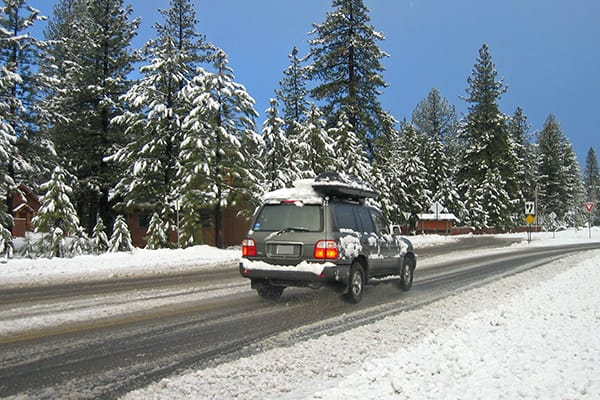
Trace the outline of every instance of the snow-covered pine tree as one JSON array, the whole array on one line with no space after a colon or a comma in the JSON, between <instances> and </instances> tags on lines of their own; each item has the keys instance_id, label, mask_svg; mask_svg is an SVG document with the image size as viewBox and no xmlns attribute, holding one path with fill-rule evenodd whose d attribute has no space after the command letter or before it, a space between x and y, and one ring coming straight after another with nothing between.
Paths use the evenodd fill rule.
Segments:
<instances>
[{"instance_id":1,"label":"snow-covered pine tree","mask_svg":"<svg viewBox=\"0 0 600 400\"><path fill-rule=\"evenodd\" d=\"M543 128L538 137L537 144L538 151L537 156L538 161L539 207L538 213L547 221L551 213L555 214L559 223L575 223L578 219L577 209L582 207L578 203L583 195L583 191L577 163L572 147L565 136L555 116L551 114L546 120Z\"/></svg>"},{"instance_id":2,"label":"snow-covered pine tree","mask_svg":"<svg viewBox=\"0 0 600 400\"><path fill-rule=\"evenodd\" d=\"M515 173L510 162L505 161L515 159L506 127L506 116L500 112L497 102L507 89L504 85L503 80L497 80L497 73L488 47L485 43L480 49L478 58L471 75L467 80L469 85L465 92L469 95L463 99L470 104L468 112L461 135L466 147L458 174L458 184L466 206L481 207L484 212L471 212L467 210L468 219L466 222L477 227L493 226L504 229L510 221L511 208L501 204L485 203L478 203L487 190L482 186L484 177L488 177L492 181L512 181ZM503 201L510 198L508 193L501 194L497 196L491 196L490 201ZM503 210L508 215L496 215L497 210ZM469 194L476 198L468 198ZM477 216L483 217L477 221Z\"/></svg>"},{"instance_id":3,"label":"snow-covered pine tree","mask_svg":"<svg viewBox=\"0 0 600 400\"><path fill-rule=\"evenodd\" d=\"M349 175L357 177L366 182L373 184L373 171L366 150L362 144L360 139L356 134L348 116L343 111L339 116L338 122L336 126L329 129L329 135L334 139L336 156L333 162L334 170Z\"/></svg>"},{"instance_id":4,"label":"snow-covered pine tree","mask_svg":"<svg viewBox=\"0 0 600 400\"><path fill-rule=\"evenodd\" d=\"M14 164L13 160L21 156L15 144L17 139L13 128L4 117L4 112L11 107L4 99L0 98L0 230L10 231L13 225L13 220L12 211L8 205L12 204L11 193L15 190L16 186L10 166ZM0 88L4 85L9 76L5 75L5 71L0 71Z\"/></svg>"},{"instance_id":5,"label":"snow-covered pine tree","mask_svg":"<svg viewBox=\"0 0 600 400\"><path fill-rule=\"evenodd\" d=\"M264 151L262 140L254 131L254 120L258 115L254 108L255 102L242 85L236 82L224 51L217 50L213 59L214 73L199 69L195 77L182 91L182 96L191 107L182 124L184 135L181 145L179 177L181 184L185 213L182 219L195 218L194 213L201 208L208 208L212 209L216 247L222 247L222 209L241 196L250 204L257 201L256 196L260 196L259 182L263 179L264 166L256 155Z\"/></svg>"},{"instance_id":6,"label":"snow-covered pine tree","mask_svg":"<svg viewBox=\"0 0 600 400\"><path fill-rule=\"evenodd\" d=\"M108 244L109 240L106 231L106 227L101 217L102 216L98 216L96 220L96 224L94 227L91 238L92 242L93 250L98 254L105 253L108 249Z\"/></svg>"},{"instance_id":7,"label":"snow-covered pine tree","mask_svg":"<svg viewBox=\"0 0 600 400\"><path fill-rule=\"evenodd\" d=\"M116 165L105 162L105 157L113 153L114 148L125 145L129 140L121 127L110 123L111 119L123 113L127 101L122 96L130 87L129 75L137 58L130 46L139 24L139 19L131 20L132 6L123 6L124 0L61 0L54 10L54 14L45 33L49 43L47 49L44 73L53 84L42 105L45 117L48 121L46 128L55 145L58 155L79 179L75 188L80 218L88 233L92 232L98 212L105 221L112 221L114 213L109 202L109 191L113 184L124 171Z\"/></svg>"},{"instance_id":8,"label":"snow-covered pine tree","mask_svg":"<svg viewBox=\"0 0 600 400\"><path fill-rule=\"evenodd\" d=\"M31 221L36 233L44 233L44 238L40 243L42 252L51 256L61 257L64 253L63 240L65 236L76 232L79 227L79 219L70 198L74 190L67 183L67 173L61 166L56 166L49 181L41 185L41 190L45 192L40 198L41 207ZM69 180L72 180L72 176L69 176Z\"/></svg>"},{"instance_id":9,"label":"snow-covered pine tree","mask_svg":"<svg viewBox=\"0 0 600 400\"><path fill-rule=\"evenodd\" d=\"M196 29L197 22L194 8L190 0L171 0L169 9L160 11L165 22L154 25L158 38L147 42L144 46L145 63L140 69L142 76L123 97L130 106L129 110L113 119L113 123L125 128L126 137L130 139L128 144L117 151L110 159L129 172L123 175L114 190L111 197L115 199L122 199L124 207L142 206L152 212L158 212L167 229L173 228L175 211L172 206L175 200L181 197L180 193L181 185L176 176L180 166L180 147L183 139L182 122L190 110L189 105L181 99L181 91L197 74L197 69L207 58L212 47Z\"/></svg>"},{"instance_id":10,"label":"snow-covered pine tree","mask_svg":"<svg viewBox=\"0 0 600 400\"><path fill-rule=\"evenodd\" d=\"M407 192L407 187L401 176L402 163L403 161L400 154L401 146L400 132L395 130L386 135L384 143L379 143L374 168L375 186L379 194L379 206L390 221L397 224L407 223L409 219L406 215L410 211L404 207L409 203ZM378 139L383 141L383 137Z\"/></svg>"},{"instance_id":11,"label":"snow-covered pine tree","mask_svg":"<svg viewBox=\"0 0 600 400\"><path fill-rule=\"evenodd\" d=\"M127 223L125 219L122 215L118 215L115 220L113 227L113 232L111 237L109 241L109 252L127 252L133 250L133 246L131 237Z\"/></svg>"},{"instance_id":12,"label":"snow-covered pine tree","mask_svg":"<svg viewBox=\"0 0 600 400\"><path fill-rule=\"evenodd\" d=\"M83 228L79 226L76 231L72 234L68 252L69 256L73 256L89 254L92 252L93 243Z\"/></svg>"},{"instance_id":13,"label":"snow-covered pine tree","mask_svg":"<svg viewBox=\"0 0 600 400\"><path fill-rule=\"evenodd\" d=\"M573 146L567 139L564 145L564 166L565 174L563 188L565 195L564 199L566 210L565 223L571 226L581 226L588 220L582 205L584 203L585 193L583 185L581 169L576 156Z\"/></svg>"},{"instance_id":14,"label":"snow-covered pine tree","mask_svg":"<svg viewBox=\"0 0 600 400\"><path fill-rule=\"evenodd\" d=\"M341 113L345 112L354 132L371 158L374 153L374 140L386 130L385 124L390 120L384 117L387 113L382 109L378 97L386 85L382 75L384 68L380 60L389 56L378 47L378 42L384 40L384 35L374 30L370 23L369 11L362 0L332 0L334 10L328 13L323 24L313 24L314 29L309 34L315 37L309 41L310 49L308 54L310 78L317 83L311 92L312 97L323 104L322 110L327 119L328 128L335 127L341 118Z\"/></svg>"},{"instance_id":15,"label":"snow-covered pine tree","mask_svg":"<svg viewBox=\"0 0 600 400\"><path fill-rule=\"evenodd\" d=\"M165 227L165 225L160 216L157 212L152 214L148 229L148 233L146 237L146 244L145 248L153 250L168 247L168 233Z\"/></svg>"},{"instance_id":16,"label":"snow-covered pine tree","mask_svg":"<svg viewBox=\"0 0 600 400\"><path fill-rule=\"evenodd\" d=\"M431 200L439 202L444 205L447 210L458 216L464 214L464 205L456 188L456 180L457 166L455 159L459 153L457 140L458 122L454 106L450 105L446 99L442 97L437 89L433 88L429 93L427 97L419 102L412 115L412 122L416 131L424 141L422 145L418 151L427 171L426 177L428 182L427 187L432 196Z\"/></svg>"},{"instance_id":17,"label":"snow-covered pine tree","mask_svg":"<svg viewBox=\"0 0 600 400\"><path fill-rule=\"evenodd\" d=\"M285 133L289 144L290 150L286 157L287 170L294 175L289 179L293 181L302 177L306 168L306 162L301 156L300 149L303 144L300 140L300 137L309 108L307 82L308 78L307 69L302 66L302 61L298 58L298 49L294 46L290 55L289 54L290 64L283 72L284 77L279 84L279 88L275 91L282 108L282 116L285 126Z\"/></svg>"},{"instance_id":18,"label":"snow-covered pine tree","mask_svg":"<svg viewBox=\"0 0 600 400\"><path fill-rule=\"evenodd\" d=\"M265 160L265 186L270 191L282 188L287 187L293 182L298 174L290 170L287 159L292 151L289 145L284 129L284 120L279 117L277 100L271 98L269 107L266 111L266 118L263 124L262 137L266 147Z\"/></svg>"},{"instance_id":19,"label":"snow-covered pine tree","mask_svg":"<svg viewBox=\"0 0 600 400\"><path fill-rule=\"evenodd\" d=\"M428 188L427 175L427 171L420 155L420 149L422 141L413 125L405 121L402 125L398 145L396 156L396 179L402 182L406 188L405 193L405 204L400 203L399 206L402 211L407 213L414 214L425 212L431 204L431 192Z\"/></svg>"},{"instance_id":20,"label":"snow-covered pine tree","mask_svg":"<svg viewBox=\"0 0 600 400\"><path fill-rule=\"evenodd\" d=\"M313 103L311 103L308 110L306 119L302 125L302 129L298 139L300 159L304 161L301 164L300 178L312 178L322 172L334 169L334 162L336 158L336 147L335 140L331 137L329 132L326 128L326 122L319 108Z\"/></svg>"},{"instance_id":21,"label":"snow-covered pine tree","mask_svg":"<svg viewBox=\"0 0 600 400\"><path fill-rule=\"evenodd\" d=\"M586 156L585 165L583 173L583 182L585 193L585 201L595 203L595 206L593 210L593 223L596 225L600 224L600 204L597 203L600 198L600 170L596 153L594 148L590 147Z\"/></svg>"},{"instance_id":22,"label":"snow-covered pine tree","mask_svg":"<svg viewBox=\"0 0 600 400\"><path fill-rule=\"evenodd\" d=\"M507 190L510 196L513 200L513 213L524 217L524 201L534 201L537 178L535 157L536 157L534 146L531 142L533 135L529 132L530 128L527 118L521 107L517 107L512 117L508 122L507 128L515 156L513 160L515 172L511 181L507 182ZM519 218L515 223L522 223L523 218Z\"/></svg>"},{"instance_id":23,"label":"snow-covered pine tree","mask_svg":"<svg viewBox=\"0 0 600 400\"><path fill-rule=\"evenodd\" d=\"M40 134L38 128L39 124L36 105L43 91L38 65L39 55L44 44L31 35L31 28L38 22L45 19L38 10L28 5L26 0L4 1L0 10L0 63L2 67L0 89L0 120L9 125L17 138L14 143L19 151L18 155L13 155L6 166L11 179L16 182L23 183L35 189L41 182L39 177L48 177L51 171L50 166L55 161L47 151L53 147ZM8 191L8 197L12 196L14 191Z\"/></svg>"}]
</instances>

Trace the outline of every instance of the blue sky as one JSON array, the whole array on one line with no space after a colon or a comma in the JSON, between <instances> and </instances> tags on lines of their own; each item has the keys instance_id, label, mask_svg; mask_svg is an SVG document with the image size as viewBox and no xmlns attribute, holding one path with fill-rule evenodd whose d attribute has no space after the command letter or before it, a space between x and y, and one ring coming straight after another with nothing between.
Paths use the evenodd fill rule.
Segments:
<instances>
[{"instance_id":1,"label":"blue sky","mask_svg":"<svg viewBox=\"0 0 600 400\"><path fill-rule=\"evenodd\" d=\"M600 2L596 0L416 0L364 0L371 13L371 24L387 38L379 46L391 56L383 61L386 70L384 77L389 86L381 98L382 105L399 120L409 119L416 105L434 86L455 107L460 116L466 112L467 104L459 98L464 95L481 44L488 44L499 75L505 79L508 89L500 101L501 111L512 116L517 106L522 107L532 126L532 132L541 130L548 114L554 114L574 147L582 166L590 146L600 152L600 43ZM288 55L296 45L302 55L307 53L312 23L321 23L332 9L331 0L193 0L199 22L196 30L206 35L208 40L226 51L238 82L244 84L257 103L256 109L262 116L289 63ZM133 46L138 47L155 34L152 25L161 18L156 9L169 7L169 0L125 0L134 7L134 16L141 16L142 24ZM55 0L29 0L28 4L41 10L44 15L51 16Z\"/></svg>"}]
</instances>

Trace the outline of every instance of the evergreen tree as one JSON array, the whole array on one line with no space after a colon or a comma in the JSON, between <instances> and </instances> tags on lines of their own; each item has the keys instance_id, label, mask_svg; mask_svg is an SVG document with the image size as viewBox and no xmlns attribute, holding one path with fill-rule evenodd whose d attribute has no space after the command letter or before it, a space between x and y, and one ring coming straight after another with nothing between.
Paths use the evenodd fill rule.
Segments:
<instances>
[{"instance_id":1,"label":"evergreen tree","mask_svg":"<svg viewBox=\"0 0 600 400\"><path fill-rule=\"evenodd\" d=\"M546 222L550 221L549 214L555 213L558 223L578 223L581 217L580 212L583 195L583 187L576 158L572 146L568 141L554 115L549 115L537 140L538 150L539 208L539 212Z\"/></svg>"},{"instance_id":2,"label":"evergreen tree","mask_svg":"<svg viewBox=\"0 0 600 400\"><path fill-rule=\"evenodd\" d=\"M588 217L584 215L584 209L582 206L585 200L585 192L582 180L582 173L575 152L571 143L567 141L564 146L564 162L565 178L564 189L566 193L565 201L567 209L565 221L569 226L582 226Z\"/></svg>"},{"instance_id":3,"label":"evergreen tree","mask_svg":"<svg viewBox=\"0 0 600 400\"><path fill-rule=\"evenodd\" d=\"M104 220L111 221L114 217L108 194L117 178L123 171L105 162L105 157L111 154L116 146L121 146L129 141L121 128L110 123L114 117L123 113L125 103L121 95L127 92L130 85L128 76L136 59L130 48L131 39L135 36L139 21L129 19L133 11L131 6L123 7L123 0L62 0L55 9L54 16L45 32L49 42L44 72L54 83L43 104L45 118L49 124L45 127L56 145L56 150L64 165L68 165L79 180L76 192L78 213L88 232L92 232L98 212Z\"/></svg>"},{"instance_id":4,"label":"evergreen tree","mask_svg":"<svg viewBox=\"0 0 600 400\"><path fill-rule=\"evenodd\" d=\"M362 0L333 0L332 6L335 10L327 14L325 21L321 24L314 24L314 28L310 35L314 35L315 39L309 40L310 49L307 59L311 61L308 67L311 79L318 82L311 92L313 98L323 103L323 113L327 118L329 128L336 126L343 111L363 147L373 156L374 141L386 129L385 125L389 121L379 102L378 97L386 85L382 75L384 69L381 60L388 55L378 47L377 42L384 40L383 34L376 32L370 24L369 11Z\"/></svg>"},{"instance_id":5,"label":"evergreen tree","mask_svg":"<svg viewBox=\"0 0 600 400\"><path fill-rule=\"evenodd\" d=\"M176 199L180 198L180 183L176 176L180 166L180 149L183 138L181 126L191 107L181 98L181 91L197 75L196 71L207 58L212 47L195 29L197 22L193 6L189 0L171 0L169 10L160 10L165 22L154 26L158 36L156 40L151 40L146 43L143 49L146 64L139 69L144 76L133 85L124 97L130 108L127 112L113 119L113 123L124 128L130 142L125 146L120 148L110 159L123 166L129 173L123 175L114 190L113 197L119 197L123 199L122 205L126 208L142 206L152 212L158 212L162 220L167 224L166 229L172 229L174 212L172 205Z\"/></svg>"},{"instance_id":6,"label":"evergreen tree","mask_svg":"<svg viewBox=\"0 0 600 400\"><path fill-rule=\"evenodd\" d=\"M334 169L334 161L336 158L336 147L335 142L326 128L326 122L319 108L311 102L306 120L302 125L302 129L298 138L300 161L300 178L313 178L319 173Z\"/></svg>"},{"instance_id":7,"label":"evergreen tree","mask_svg":"<svg viewBox=\"0 0 600 400\"><path fill-rule=\"evenodd\" d=\"M403 182L406 187L405 198L406 204L399 203L402 210L411 214L421 213L427 210L431 204L431 199L432 193L428 188L427 175L427 171L424 163L421 158L420 153L421 142L418 133L412 124L404 122L402 127L398 145L398 150L396 162L397 172L397 179Z\"/></svg>"},{"instance_id":8,"label":"evergreen tree","mask_svg":"<svg viewBox=\"0 0 600 400\"><path fill-rule=\"evenodd\" d=\"M433 88L426 98L419 102L412 116L412 122L417 133L422 139L421 147L416 149L423 162L427 172L426 176L428 181L427 188L432 194L431 200L439 202L445 206L449 211L457 215L462 215L464 208L457 190L455 177L457 170L454 160L458 153L457 136L458 123L454 106L450 105L446 99L441 96L438 90Z\"/></svg>"},{"instance_id":9,"label":"evergreen tree","mask_svg":"<svg viewBox=\"0 0 600 400\"><path fill-rule=\"evenodd\" d=\"M184 195L183 201L186 212L183 216L184 220L200 207L210 207L213 212L215 243L217 247L222 247L222 208L230 204L238 197L250 197L247 201L251 202L253 197L260 196L259 183L265 178L261 175L264 167L256 155L264 151L262 140L254 131L254 118L258 116L254 108L254 101L241 84L235 82L232 69L228 65L227 55L220 49L215 54L213 66L215 73L199 70L196 76L183 91L183 97L192 108L182 123L184 134L181 147L179 177Z\"/></svg>"},{"instance_id":10,"label":"evergreen tree","mask_svg":"<svg viewBox=\"0 0 600 400\"><path fill-rule=\"evenodd\" d=\"M336 156L333 163L335 171L339 171L351 176L355 176L365 182L372 183L373 176L372 173L372 167L369 161L367 153L361 143L360 139L356 134L348 116L343 111L340 115L337 125L329 130L329 134L335 142L335 148Z\"/></svg>"},{"instance_id":11,"label":"evergreen tree","mask_svg":"<svg viewBox=\"0 0 600 400\"><path fill-rule=\"evenodd\" d=\"M493 196L485 185L484 177L490 184L515 180L513 165L505 160L514 160L515 156L511 144L506 127L506 116L500 112L497 102L507 90L502 80L497 81L497 72L486 43L480 49L478 58L468 82L469 86L466 91L468 95L464 100L470 104L462 136L466 146L458 174L458 183L465 205L473 208L465 213L466 222L477 227L495 226L501 228L508 227L511 223L510 217L512 209L505 204L498 204L502 201L512 201L504 185L495 189L498 191ZM503 215L498 214L502 210Z\"/></svg>"},{"instance_id":12,"label":"evergreen tree","mask_svg":"<svg viewBox=\"0 0 600 400\"><path fill-rule=\"evenodd\" d=\"M591 146L587 154L585 162L585 166L583 174L583 182L585 193L585 201L595 203L595 206L593 210L593 223L596 225L600 223L600 216L598 200L600 199L600 170L596 153L594 149Z\"/></svg>"},{"instance_id":13,"label":"evergreen tree","mask_svg":"<svg viewBox=\"0 0 600 400\"><path fill-rule=\"evenodd\" d=\"M152 215L149 225L148 229L148 233L146 237L147 242L145 248L155 250L153 249L158 249L168 247L168 232L159 214L155 212Z\"/></svg>"},{"instance_id":14,"label":"evergreen tree","mask_svg":"<svg viewBox=\"0 0 600 400\"><path fill-rule=\"evenodd\" d=\"M301 61L298 57L298 49L294 47L290 56L290 64L284 71L284 78L279 84L280 88L276 92L277 98L282 106L282 118L284 122L285 135L287 139L289 150L285 157L286 170L289 171L289 180L291 182L302 177L305 164L305 160L301 157L301 153L300 149L303 145L300 138L309 107L306 83L308 76L306 68L301 65Z\"/></svg>"},{"instance_id":15,"label":"evergreen tree","mask_svg":"<svg viewBox=\"0 0 600 400\"><path fill-rule=\"evenodd\" d=\"M529 133L530 127L527 118L521 107L517 107L514 114L508 123L508 129L509 137L512 142L515 156L513 161L515 164L514 169L515 173L513 177L514 181L509 184L510 192L515 200L517 211L521 213L524 208L524 201L533 201L535 198L536 183L537 178L535 156L536 158L536 152L531 141L533 135Z\"/></svg>"},{"instance_id":16,"label":"evergreen tree","mask_svg":"<svg viewBox=\"0 0 600 400\"><path fill-rule=\"evenodd\" d=\"M83 255L92 253L92 247L93 243L85 231L81 226L78 226L76 231L72 234L71 241L69 248L69 255L72 256Z\"/></svg>"},{"instance_id":17,"label":"evergreen tree","mask_svg":"<svg viewBox=\"0 0 600 400\"><path fill-rule=\"evenodd\" d=\"M109 241L109 252L125 252L133 250L133 246L131 237L127 223L125 219L122 215L118 215L115 220L113 227L113 232L111 237Z\"/></svg>"},{"instance_id":18,"label":"evergreen tree","mask_svg":"<svg viewBox=\"0 0 600 400\"><path fill-rule=\"evenodd\" d=\"M108 251L108 244L109 240L106 231L106 227L101 217L99 215L96 220L96 224L94 227L91 239L92 241L94 251L99 254Z\"/></svg>"},{"instance_id":19,"label":"evergreen tree","mask_svg":"<svg viewBox=\"0 0 600 400\"><path fill-rule=\"evenodd\" d=\"M286 126L286 135L293 136L298 134L298 126L303 122L309 108L308 98L308 90L305 83L308 79L308 74L306 68L302 67L301 61L298 57L298 51L295 46L289 56L290 60L290 64L284 71L284 78L279 84L280 88L276 90L276 94L282 106L283 116Z\"/></svg>"},{"instance_id":20,"label":"evergreen tree","mask_svg":"<svg viewBox=\"0 0 600 400\"><path fill-rule=\"evenodd\" d=\"M284 121L278 116L277 101L271 98L270 106L266 111L266 119L263 124L262 137L266 148L265 167L266 185L271 191L281 188L288 187L295 179L298 175L286 161L286 159L292 151L284 131Z\"/></svg>"},{"instance_id":21,"label":"evergreen tree","mask_svg":"<svg viewBox=\"0 0 600 400\"><path fill-rule=\"evenodd\" d=\"M16 182L25 182L32 187L39 183L33 181L41 174L35 167L41 165L37 145L39 141L36 135L34 105L38 95L37 54L41 45L39 41L30 36L29 31L34 23L42 19L38 11L28 6L26 0L3 0L0 9L0 173L0 214L0 225L9 232L12 226L12 198L16 191Z\"/></svg>"},{"instance_id":22,"label":"evergreen tree","mask_svg":"<svg viewBox=\"0 0 600 400\"><path fill-rule=\"evenodd\" d=\"M409 202L407 193L408 187L400 175L402 169L401 148L401 136L399 131L394 131L386 135L385 145L379 145L374 169L375 185L379 194L379 202L380 207L388 219L394 223L406 223L409 219L405 214L410 215L410 211L406 207Z\"/></svg>"},{"instance_id":23,"label":"evergreen tree","mask_svg":"<svg viewBox=\"0 0 600 400\"><path fill-rule=\"evenodd\" d=\"M41 243L42 251L49 254L60 257L64 254L64 237L69 234L74 234L79 227L79 219L70 198L74 190L67 183L67 174L60 166L56 166L49 181L41 185L41 190L45 192L40 198L41 205L39 210L32 220L32 224L37 232L46 234Z\"/></svg>"}]
</instances>

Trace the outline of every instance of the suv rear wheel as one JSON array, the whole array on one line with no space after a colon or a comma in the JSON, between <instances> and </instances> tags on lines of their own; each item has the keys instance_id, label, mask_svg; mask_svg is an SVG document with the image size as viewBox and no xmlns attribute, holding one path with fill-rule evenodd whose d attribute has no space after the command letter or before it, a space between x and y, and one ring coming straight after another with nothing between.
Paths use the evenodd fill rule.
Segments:
<instances>
[{"instance_id":1,"label":"suv rear wheel","mask_svg":"<svg viewBox=\"0 0 600 400\"><path fill-rule=\"evenodd\" d=\"M400 272L400 287L403 291L407 291L411 289L413 281L413 274L414 270L413 263L412 259L408 258L409 257L404 257L404 258Z\"/></svg>"},{"instance_id":2,"label":"suv rear wheel","mask_svg":"<svg viewBox=\"0 0 600 400\"><path fill-rule=\"evenodd\" d=\"M351 266L349 279L348 286L348 290L347 297L349 301L356 304L361 301L364 289L365 279L365 275L364 270L360 262L354 261Z\"/></svg>"}]
</instances>

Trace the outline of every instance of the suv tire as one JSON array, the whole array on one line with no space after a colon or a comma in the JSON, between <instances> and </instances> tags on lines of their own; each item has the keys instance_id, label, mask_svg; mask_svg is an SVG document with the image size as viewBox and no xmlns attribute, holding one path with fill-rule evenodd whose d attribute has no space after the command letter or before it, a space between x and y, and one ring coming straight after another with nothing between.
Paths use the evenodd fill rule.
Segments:
<instances>
[{"instance_id":1,"label":"suv tire","mask_svg":"<svg viewBox=\"0 0 600 400\"><path fill-rule=\"evenodd\" d=\"M350 302L357 304L361 301L364 290L365 279L365 275L364 270L362 264L358 261L354 261L351 266L350 271L348 285L348 290L347 297Z\"/></svg>"},{"instance_id":2,"label":"suv tire","mask_svg":"<svg viewBox=\"0 0 600 400\"><path fill-rule=\"evenodd\" d=\"M401 269L400 270L400 286L401 290L405 291L409 291L411 289L413 281L413 277L414 269L412 259L404 257Z\"/></svg>"}]
</instances>

